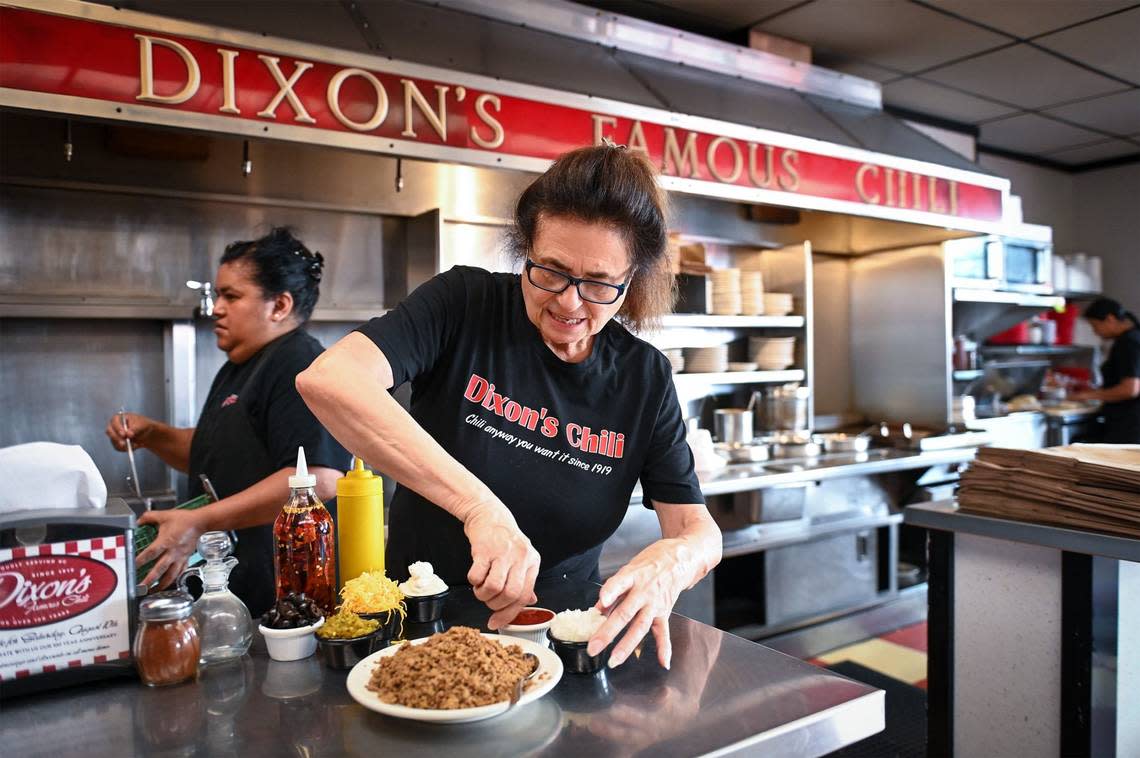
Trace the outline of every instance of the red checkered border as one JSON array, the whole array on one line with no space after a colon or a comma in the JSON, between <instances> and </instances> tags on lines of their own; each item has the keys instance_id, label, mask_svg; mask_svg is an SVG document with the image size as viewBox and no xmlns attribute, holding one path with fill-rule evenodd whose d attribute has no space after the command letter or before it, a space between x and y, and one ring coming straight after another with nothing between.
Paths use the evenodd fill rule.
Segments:
<instances>
[{"instance_id":1,"label":"red checkered border","mask_svg":"<svg viewBox=\"0 0 1140 758\"><path fill-rule=\"evenodd\" d=\"M11 559L54 555L70 555L106 561L119 560L126 556L126 536L121 534L116 536L54 543L35 546L10 548ZM10 551L0 551L0 557L5 553Z\"/></svg>"}]
</instances>

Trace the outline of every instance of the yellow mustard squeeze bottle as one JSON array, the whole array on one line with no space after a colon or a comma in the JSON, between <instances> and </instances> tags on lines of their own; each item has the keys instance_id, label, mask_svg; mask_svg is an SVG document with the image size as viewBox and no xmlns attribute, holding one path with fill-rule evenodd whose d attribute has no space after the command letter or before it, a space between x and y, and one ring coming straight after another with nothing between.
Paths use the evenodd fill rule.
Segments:
<instances>
[{"instance_id":1,"label":"yellow mustard squeeze bottle","mask_svg":"<svg viewBox=\"0 0 1140 758\"><path fill-rule=\"evenodd\" d=\"M340 586L368 571L384 571L384 537L382 477L364 468L364 461L354 455L352 469L344 476L337 480L338 560Z\"/></svg>"}]
</instances>

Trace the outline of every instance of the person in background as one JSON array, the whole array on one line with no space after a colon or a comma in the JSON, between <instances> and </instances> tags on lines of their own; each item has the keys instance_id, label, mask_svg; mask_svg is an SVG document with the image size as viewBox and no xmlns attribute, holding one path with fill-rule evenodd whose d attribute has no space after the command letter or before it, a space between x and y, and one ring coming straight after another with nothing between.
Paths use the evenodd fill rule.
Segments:
<instances>
[{"instance_id":1,"label":"person in background","mask_svg":"<svg viewBox=\"0 0 1140 758\"><path fill-rule=\"evenodd\" d=\"M105 431L116 449L125 451L128 438L136 448L148 449L177 470L188 473L191 497L203 493L199 475L207 475L221 500L193 511L173 509L146 512L138 522L157 526L158 538L135 558L138 566L156 558L156 564L142 582L163 587L175 582L204 531L235 530L238 538L235 554L240 562L230 577L230 587L257 617L275 601L272 525L289 493L287 478L294 473L298 447L304 447L310 471L317 479L316 493L323 501L335 497L335 483L350 455L321 426L295 390L295 379L324 349L304 328L318 300L324 257L307 249L287 228L275 228L259 240L234 242L224 250L216 278L215 334L218 346L228 358L216 375L195 428L176 428L142 415L127 413L125 428L118 413L110 419Z\"/></svg>"},{"instance_id":2,"label":"person in background","mask_svg":"<svg viewBox=\"0 0 1140 758\"><path fill-rule=\"evenodd\" d=\"M523 192L516 206L513 246L522 275L458 266L424 283L394 309L336 343L297 378L300 394L335 436L399 484L391 506L387 565L399 572L413 560L428 560L448 584L468 584L492 612L487 626L498 630L535 599L536 580L598 580L600 548L627 515L634 486L641 481L645 504L656 511L663 538L643 549L601 587L598 604L609 617L588 644L595 655L623 632L610 657L611 666L623 663L652 628L661 665L670 666L669 614L680 593L704 577L721 559L721 534L704 505L667 357L626 329L643 327L670 310L675 286L668 259L663 195L648 159L635 151L605 144L565 153ZM410 415L387 392L407 382L412 386Z\"/></svg>"},{"instance_id":3,"label":"person in background","mask_svg":"<svg viewBox=\"0 0 1140 758\"><path fill-rule=\"evenodd\" d=\"M1101 400L1104 424L1100 442L1119 444L1140 444L1140 321L1117 301L1109 298L1099 298L1091 303L1082 314L1098 337L1113 341L1107 359L1101 366L1103 387L1072 394L1074 400Z\"/></svg>"}]
</instances>

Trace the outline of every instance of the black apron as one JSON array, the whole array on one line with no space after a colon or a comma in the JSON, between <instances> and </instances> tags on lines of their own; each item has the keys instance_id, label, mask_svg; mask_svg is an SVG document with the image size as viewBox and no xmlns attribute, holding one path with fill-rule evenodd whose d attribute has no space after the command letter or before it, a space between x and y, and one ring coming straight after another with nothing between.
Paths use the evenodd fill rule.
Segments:
<instances>
[{"instance_id":1,"label":"black apron","mask_svg":"<svg viewBox=\"0 0 1140 758\"><path fill-rule=\"evenodd\" d=\"M250 386L263 369L279 342L269 344L253 359L256 363L242 387L237 390L237 401L223 408L215 398L209 398L196 427L192 440L189 463L189 488L192 497L204 492L198 475L204 474L209 478L220 498L231 496L259 482L278 470L263 441L257 434L248 413L244 388ZM237 542L235 554L239 562L229 577L229 589L243 600L255 618L265 612L275 602L272 525L266 524L236 530ZM288 493L282 492L283 504Z\"/></svg>"}]
</instances>

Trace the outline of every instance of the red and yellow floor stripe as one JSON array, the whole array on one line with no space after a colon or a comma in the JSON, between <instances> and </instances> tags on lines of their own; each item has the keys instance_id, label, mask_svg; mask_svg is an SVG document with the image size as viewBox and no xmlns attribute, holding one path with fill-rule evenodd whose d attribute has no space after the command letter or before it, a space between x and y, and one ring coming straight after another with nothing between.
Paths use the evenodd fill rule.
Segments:
<instances>
[{"instance_id":1,"label":"red and yellow floor stripe","mask_svg":"<svg viewBox=\"0 0 1140 758\"><path fill-rule=\"evenodd\" d=\"M843 661L850 661L924 689L927 685L927 622L909 625L878 637L823 653L809 660L815 665L825 666Z\"/></svg>"}]
</instances>

